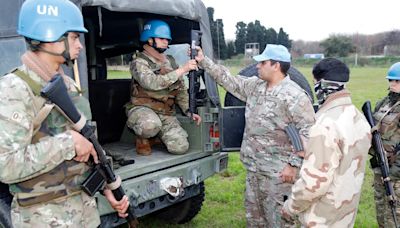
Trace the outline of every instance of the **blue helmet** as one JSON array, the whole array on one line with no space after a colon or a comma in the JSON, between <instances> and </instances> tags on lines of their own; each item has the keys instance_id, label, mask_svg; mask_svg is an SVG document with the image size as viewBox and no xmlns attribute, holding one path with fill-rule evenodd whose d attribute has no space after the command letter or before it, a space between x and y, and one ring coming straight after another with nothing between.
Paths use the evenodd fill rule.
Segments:
<instances>
[{"instance_id":1,"label":"blue helmet","mask_svg":"<svg viewBox=\"0 0 400 228\"><path fill-rule=\"evenodd\" d=\"M398 63L393 64L389 69L388 73L386 77L386 79L399 80L400 80L400 62L396 62Z\"/></svg>"},{"instance_id":2,"label":"blue helmet","mask_svg":"<svg viewBox=\"0 0 400 228\"><path fill-rule=\"evenodd\" d=\"M87 30L84 26L82 13L77 6L68 0L26 0L23 4L20 10L17 33L30 39L45 42L54 42L60 39L66 32L87 32Z\"/></svg>"},{"instance_id":3,"label":"blue helmet","mask_svg":"<svg viewBox=\"0 0 400 228\"><path fill-rule=\"evenodd\" d=\"M163 38L167 39L171 41L172 40L171 35L170 27L169 26L166 22L159 20L151 20L145 24L142 32L140 37L140 41L145 42L150 38Z\"/></svg>"}]
</instances>

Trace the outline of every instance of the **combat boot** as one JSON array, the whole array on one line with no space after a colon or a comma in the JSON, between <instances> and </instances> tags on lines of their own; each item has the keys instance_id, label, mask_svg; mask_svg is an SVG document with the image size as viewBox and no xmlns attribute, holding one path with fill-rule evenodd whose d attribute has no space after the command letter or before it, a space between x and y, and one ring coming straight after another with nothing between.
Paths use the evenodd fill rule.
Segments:
<instances>
[{"instance_id":1,"label":"combat boot","mask_svg":"<svg viewBox=\"0 0 400 228\"><path fill-rule=\"evenodd\" d=\"M149 138L149 141L151 146L156 145L161 145L162 143L161 139L158 137L151 137L153 138Z\"/></svg>"},{"instance_id":2,"label":"combat boot","mask_svg":"<svg viewBox=\"0 0 400 228\"><path fill-rule=\"evenodd\" d=\"M136 151L138 155L146 156L151 155L151 147L149 139L137 137L136 140Z\"/></svg>"}]
</instances>

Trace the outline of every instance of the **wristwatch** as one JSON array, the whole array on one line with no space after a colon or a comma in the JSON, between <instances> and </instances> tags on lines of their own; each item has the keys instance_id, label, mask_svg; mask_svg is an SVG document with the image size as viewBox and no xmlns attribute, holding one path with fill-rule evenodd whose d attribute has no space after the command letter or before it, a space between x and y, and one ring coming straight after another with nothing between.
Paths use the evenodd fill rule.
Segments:
<instances>
[{"instance_id":1,"label":"wristwatch","mask_svg":"<svg viewBox=\"0 0 400 228\"><path fill-rule=\"evenodd\" d=\"M292 153L289 158L288 160L288 164L293 167L300 168L302 164L303 160L303 158L294 153Z\"/></svg>"}]
</instances>

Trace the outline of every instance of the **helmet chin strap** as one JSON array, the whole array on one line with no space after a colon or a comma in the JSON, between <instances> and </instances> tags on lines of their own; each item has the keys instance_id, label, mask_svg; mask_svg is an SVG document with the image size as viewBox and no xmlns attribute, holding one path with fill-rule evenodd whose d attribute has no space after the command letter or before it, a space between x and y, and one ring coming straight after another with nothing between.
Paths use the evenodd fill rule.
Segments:
<instances>
[{"instance_id":1,"label":"helmet chin strap","mask_svg":"<svg viewBox=\"0 0 400 228\"><path fill-rule=\"evenodd\" d=\"M57 41L63 41L64 43L65 50L61 53L52 52L44 49L43 48L39 46L35 46L34 49L37 50L47 53L54 56L62 56L65 60L64 64L65 63L68 67L69 66L73 64L69 51L69 48L68 39L66 35L64 35Z\"/></svg>"},{"instance_id":2,"label":"helmet chin strap","mask_svg":"<svg viewBox=\"0 0 400 228\"><path fill-rule=\"evenodd\" d=\"M65 49L62 53L61 55L63 56L65 60L65 64L68 66L74 65L73 64L73 62L71 58L70 51L68 50L70 50L67 37L64 38L64 43Z\"/></svg>"},{"instance_id":3,"label":"helmet chin strap","mask_svg":"<svg viewBox=\"0 0 400 228\"><path fill-rule=\"evenodd\" d=\"M154 38L152 38L153 41L151 46L157 51L162 54L163 53L168 49L168 47L166 48L158 48Z\"/></svg>"}]
</instances>

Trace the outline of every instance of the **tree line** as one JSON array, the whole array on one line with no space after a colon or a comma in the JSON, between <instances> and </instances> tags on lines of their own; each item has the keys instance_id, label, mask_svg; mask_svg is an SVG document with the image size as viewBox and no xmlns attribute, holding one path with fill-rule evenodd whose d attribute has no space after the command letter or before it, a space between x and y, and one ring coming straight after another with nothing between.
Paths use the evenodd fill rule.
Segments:
<instances>
[{"instance_id":1,"label":"tree line","mask_svg":"<svg viewBox=\"0 0 400 228\"><path fill-rule=\"evenodd\" d=\"M394 31L383 32L371 35L357 34L359 33L351 34L333 34L321 41L313 41L311 42L299 40L293 42L292 49L292 54L296 57L302 56L308 53L323 53L330 58L331 56L338 57L345 57L351 54L356 54L363 56L400 56L400 30L392 30Z\"/></svg>"},{"instance_id":2,"label":"tree line","mask_svg":"<svg viewBox=\"0 0 400 228\"><path fill-rule=\"evenodd\" d=\"M282 44L292 51L291 52L294 57L301 57L305 54L323 53L327 57L344 57L356 53L363 56L372 56L376 55L383 56L400 56L400 30L396 30L369 35L365 35L356 33L351 35L341 34L333 34L321 41L304 41L300 40L294 41L290 40L289 35L281 27L278 32L272 28L267 28L261 24L259 20L256 20L247 24L242 21L236 23L236 35L235 40L225 41L223 26L223 19L218 19L214 20L214 9L211 7L207 8L209 17L211 30L212 40L214 50L214 57L218 59L226 59L239 54L244 54L245 43L259 43L259 49L261 53L267 43L276 44Z\"/></svg>"},{"instance_id":3,"label":"tree line","mask_svg":"<svg viewBox=\"0 0 400 228\"><path fill-rule=\"evenodd\" d=\"M276 30L272 28L267 28L261 24L259 20L256 20L247 24L242 21L236 23L236 37L234 41L230 41L226 42L224 37L223 24L223 20L221 19L214 20L214 9L210 7L206 9L208 11L213 47L214 57L218 59L226 59L238 54L244 54L245 43L259 43L260 52L264 49L267 43L276 44L281 44L285 46L290 49L292 45L292 41L289 39L289 35L281 27L277 33Z\"/></svg>"}]
</instances>

